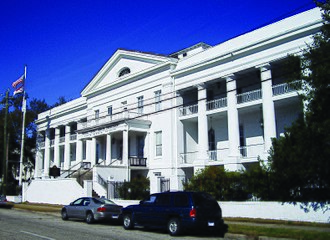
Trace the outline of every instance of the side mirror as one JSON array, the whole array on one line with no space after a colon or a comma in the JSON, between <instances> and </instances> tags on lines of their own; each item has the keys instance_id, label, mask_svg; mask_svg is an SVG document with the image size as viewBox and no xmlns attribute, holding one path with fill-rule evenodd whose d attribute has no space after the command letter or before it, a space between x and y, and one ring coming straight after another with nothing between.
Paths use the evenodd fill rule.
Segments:
<instances>
[{"instance_id":1,"label":"side mirror","mask_svg":"<svg viewBox=\"0 0 330 240\"><path fill-rule=\"evenodd\" d=\"M73 204L73 202L71 202L70 205L71 207Z\"/></svg>"},{"instance_id":2,"label":"side mirror","mask_svg":"<svg viewBox=\"0 0 330 240\"><path fill-rule=\"evenodd\" d=\"M142 200L138 203L141 205L144 204L144 200Z\"/></svg>"}]
</instances>

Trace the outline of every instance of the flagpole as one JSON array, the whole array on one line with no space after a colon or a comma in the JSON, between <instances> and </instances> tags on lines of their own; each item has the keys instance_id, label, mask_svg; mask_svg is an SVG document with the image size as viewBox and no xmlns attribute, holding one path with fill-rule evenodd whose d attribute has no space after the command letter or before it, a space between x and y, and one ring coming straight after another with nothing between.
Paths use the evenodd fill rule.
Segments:
<instances>
[{"instance_id":1,"label":"flagpole","mask_svg":"<svg viewBox=\"0 0 330 240\"><path fill-rule=\"evenodd\" d=\"M25 87L25 82L26 78L27 66L25 66L24 73L24 85L23 92L22 109L23 114L22 127L21 145L20 160L20 165L19 182L19 186L23 185L22 184L22 180L23 166L24 148L25 130L25 122L26 108L26 104Z\"/></svg>"}]
</instances>

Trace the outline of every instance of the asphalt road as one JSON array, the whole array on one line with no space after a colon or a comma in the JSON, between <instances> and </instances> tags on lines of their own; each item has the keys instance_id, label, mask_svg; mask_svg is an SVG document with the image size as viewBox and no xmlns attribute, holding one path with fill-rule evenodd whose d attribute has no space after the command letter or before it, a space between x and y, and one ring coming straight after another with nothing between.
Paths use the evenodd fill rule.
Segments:
<instances>
[{"instance_id":1,"label":"asphalt road","mask_svg":"<svg viewBox=\"0 0 330 240\"><path fill-rule=\"evenodd\" d=\"M121 225L113 225L110 223L97 223L89 225L83 221L75 220L64 221L60 218L60 214L46 214L26 211L13 209L0 209L0 239L29 240L43 240L67 240L72 239L87 240L112 239L116 240L145 239L149 240L154 239L219 239L218 237L210 235L201 235L181 236L176 238L169 236L166 232L158 230L148 230L142 229L126 230L125 231Z\"/></svg>"}]
</instances>

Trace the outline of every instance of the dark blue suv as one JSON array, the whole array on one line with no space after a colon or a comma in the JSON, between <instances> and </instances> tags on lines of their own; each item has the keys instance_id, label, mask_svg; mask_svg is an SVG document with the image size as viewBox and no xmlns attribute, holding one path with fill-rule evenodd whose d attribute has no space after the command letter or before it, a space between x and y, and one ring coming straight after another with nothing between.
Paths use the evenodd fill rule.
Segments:
<instances>
[{"instance_id":1,"label":"dark blue suv","mask_svg":"<svg viewBox=\"0 0 330 240\"><path fill-rule=\"evenodd\" d=\"M125 229L133 229L135 225L147 227L161 227L166 228L170 235L177 235L186 230L194 230L198 229L203 230L215 230L222 238L227 231L228 227L224 222L222 218L222 211L217 201L209 194L201 192L183 192L166 192L153 194L147 199L141 201L139 205L131 205L122 209L123 225Z\"/></svg>"}]
</instances>

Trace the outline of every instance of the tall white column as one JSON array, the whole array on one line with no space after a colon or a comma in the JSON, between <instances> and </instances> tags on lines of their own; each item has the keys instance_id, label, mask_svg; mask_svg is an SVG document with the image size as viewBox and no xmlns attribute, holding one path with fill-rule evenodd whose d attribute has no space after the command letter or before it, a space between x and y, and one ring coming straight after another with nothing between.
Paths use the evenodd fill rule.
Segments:
<instances>
[{"instance_id":1,"label":"tall white column","mask_svg":"<svg viewBox=\"0 0 330 240\"><path fill-rule=\"evenodd\" d=\"M208 159L208 153L207 155L208 147L208 125L206 111L206 105L207 93L206 88L204 84L200 84L199 86L198 84L198 154L197 161L194 162L195 167L194 168L195 172L205 167L205 165Z\"/></svg>"},{"instance_id":2,"label":"tall white column","mask_svg":"<svg viewBox=\"0 0 330 240\"><path fill-rule=\"evenodd\" d=\"M112 138L111 134L107 134L106 137L106 165L109 165L111 162L111 157L112 153L111 150L112 142Z\"/></svg>"},{"instance_id":3,"label":"tall white column","mask_svg":"<svg viewBox=\"0 0 330 240\"><path fill-rule=\"evenodd\" d=\"M228 159L225 164L225 168L228 170L234 171L239 169L241 167L239 163L240 158L239 151L239 121L237 105L237 98L236 96L237 92L236 87L236 80L234 75L226 76L227 96L227 112L228 130L229 150L229 154Z\"/></svg>"},{"instance_id":4,"label":"tall white column","mask_svg":"<svg viewBox=\"0 0 330 240\"><path fill-rule=\"evenodd\" d=\"M97 161L96 160L96 139L94 136L90 142L89 140L90 144L90 154L89 159L90 157L91 166L94 166L95 165Z\"/></svg>"},{"instance_id":5,"label":"tall white column","mask_svg":"<svg viewBox=\"0 0 330 240\"><path fill-rule=\"evenodd\" d=\"M71 162L70 155L70 125L66 125L65 128L65 148L64 153L65 151L64 156L64 169L66 170L70 168L70 160Z\"/></svg>"},{"instance_id":6,"label":"tall white column","mask_svg":"<svg viewBox=\"0 0 330 240\"><path fill-rule=\"evenodd\" d=\"M56 166L56 167L60 168L61 165L60 160L60 155L59 150L60 152L59 146L60 130L60 128L58 127L56 128L55 129L54 150L54 162Z\"/></svg>"},{"instance_id":7,"label":"tall white column","mask_svg":"<svg viewBox=\"0 0 330 240\"><path fill-rule=\"evenodd\" d=\"M37 178L42 177L40 169L41 170L42 170L43 160L43 153L39 146L38 149L36 153L35 169L34 174L34 178Z\"/></svg>"},{"instance_id":8,"label":"tall white column","mask_svg":"<svg viewBox=\"0 0 330 240\"><path fill-rule=\"evenodd\" d=\"M271 140L272 138L276 138L276 129L275 112L274 103L272 99L273 94L272 89L272 79L270 65L268 64L260 67L261 76L262 96L263 119L264 140L265 144L265 153L267 153L270 148L272 144Z\"/></svg>"},{"instance_id":9,"label":"tall white column","mask_svg":"<svg viewBox=\"0 0 330 240\"><path fill-rule=\"evenodd\" d=\"M46 132L45 143L45 147L44 164L44 177L49 177L50 158L50 129L47 129Z\"/></svg>"},{"instance_id":10,"label":"tall white column","mask_svg":"<svg viewBox=\"0 0 330 240\"><path fill-rule=\"evenodd\" d=\"M129 140L128 137L128 129L125 129L123 132L123 147L122 152L123 150L122 154L123 164L125 166L127 166L127 171L126 180L129 181L130 181L130 172L128 160L128 150L129 152L128 145L129 147L128 140Z\"/></svg>"},{"instance_id":11,"label":"tall white column","mask_svg":"<svg viewBox=\"0 0 330 240\"><path fill-rule=\"evenodd\" d=\"M83 141L79 139L78 141L77 139L76 146L76 162L82 162L83 160Z\"/></svg>"}]
</instances>

